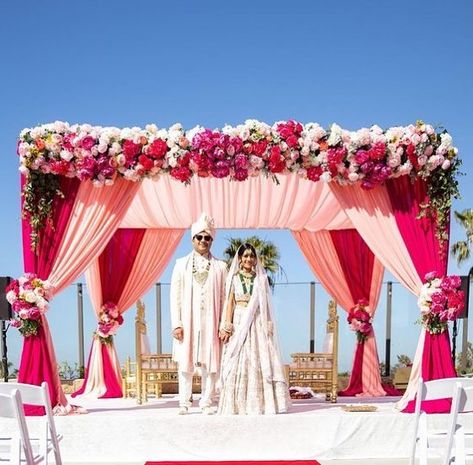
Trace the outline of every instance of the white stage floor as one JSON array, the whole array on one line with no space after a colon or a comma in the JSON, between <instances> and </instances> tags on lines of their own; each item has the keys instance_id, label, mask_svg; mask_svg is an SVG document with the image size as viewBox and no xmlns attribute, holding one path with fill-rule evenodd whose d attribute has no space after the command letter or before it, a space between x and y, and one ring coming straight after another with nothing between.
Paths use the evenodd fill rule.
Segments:
<instances>
[{"instance_id":1,"label":"white stage floor","mask_svg":"<svg viewBox=\"0 0 473 465\"><path fill-rule=\"evenodd\" d=\"M151 399L147 404L138 406L134 399L72 400L88 409L89 414L56 417L57 428L64 436L61 446L63 461L67 463L142 463L146 461L173 460L237 460L376 459L367 463L395 463L381 460L407 457L413 432L413 416L395 411L393 405L398 398L340 398L337 404L327 403L321 399L295 400L289 414L268 416L236 416L202 415L197 407L192 408L189 415L181 416L177 414L177 400L172 396L166 396L161 399ZM356 403L377 405L377 412L346 412L341 409L342 405ZM429 420L439 427L446 424L447 415L431 415ZM473 429L473 415L466 414L465 423ZM28 421L33 430L38 419L29 416ZM1 424L0 434L7 425Z\"/></svg>"}]
</instances>

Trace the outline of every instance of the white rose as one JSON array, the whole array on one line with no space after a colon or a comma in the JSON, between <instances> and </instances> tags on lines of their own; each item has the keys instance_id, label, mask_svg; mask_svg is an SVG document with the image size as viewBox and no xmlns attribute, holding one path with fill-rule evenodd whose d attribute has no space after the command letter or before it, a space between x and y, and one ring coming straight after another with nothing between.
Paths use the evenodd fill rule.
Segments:
<instances>
[{"instance_id":1,"label":"white rose","mask_svg":"<svg viewBox=\"0 0 473 465\"><path fill-rule=\"evenodd\" d=\"M358 181L359 177L359 175L355 172L350 172L348 176L348 178L351 182L355 182Z\"/></svg>"},{"instance_id":2,"label":"white rose","mask_svg":"<svg viewBox=\"0 0 473 465\"><path fill-rule=\"evenodd\" d=\"M332 180L331 176L329 172L323 172L321 176L320 177L321 180L325 182L330 182Z\"/></svg>"},{"instance_id":3,"label":"white rose","mask_svg":"<svg viewBox=\"0 0 473 465\"><path fill-rule=\"evenodd\" d=\"M330 135L328 139L328 145L333 146L338 145L342 140L342 131L341 127L335 124L332 124L331 129Z\"/></svg>"},{"instance_id":4,"label":"white rose","mask_svg":"<svg viewBox=\"0 0 473 465\"><path fill-rule=\"evenodd\" d=\"M30 303L34 303L37 301L38 297L34 292L34 291L29 290L22 293L21 297L25 300Z\"/></svg>"},{"instance_id":5,"label":"white rose","mask_svg":"<svg viewBox=\"0 0 473 465\"><path fill-rule=\"evenodd\" d=\"M11 305L16 299L16 293L13 291L9 291L6 295L6 299Z\"/></svg>"},{"instance_id":6,"label":"white rose","mask_svg":"<svg viewBox=\"0 0 473 465\"><path fill-rule=\"evenodd\" d=\"M156 133L158 129L158 127L154 124L147 124L145 127L146 130L151 133Z\"/></svg>"}]
</instances>

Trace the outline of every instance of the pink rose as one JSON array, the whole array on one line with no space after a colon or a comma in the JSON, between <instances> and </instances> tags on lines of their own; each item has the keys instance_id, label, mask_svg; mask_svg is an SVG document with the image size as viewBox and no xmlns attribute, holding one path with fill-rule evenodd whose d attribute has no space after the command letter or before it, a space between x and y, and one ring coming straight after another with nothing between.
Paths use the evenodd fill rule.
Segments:
<instances>
[{"instance_id":1,"label":"pink rose","mask_svg":"<svg viewBox=\"0 0 473 465\"><path fill-rule=\"evenodd\" d=\"M80 144L82 148L83 148L88 151L90 151L95 144L95 140L94 138L90 136L87 136L82 139Z\"/></svg>"}]
</instances>

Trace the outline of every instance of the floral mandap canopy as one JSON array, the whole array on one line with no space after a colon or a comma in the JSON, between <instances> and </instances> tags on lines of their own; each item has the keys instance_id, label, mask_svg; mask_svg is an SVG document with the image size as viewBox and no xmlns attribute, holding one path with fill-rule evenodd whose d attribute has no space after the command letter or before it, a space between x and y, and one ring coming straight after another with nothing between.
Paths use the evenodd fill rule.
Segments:
<instances>
[{"instance_id":1,"label":"floral mandap canopy","mask_svg":"<svg viewBox=\"0 0 473 465\"><path fill-rule=\"evenodd\" d=\"M446 275L450 199L458 195L456 176L460 162L449 134L424 123L384 130L376 126L355 131L345 130L334 124L327 131L316 123L278 122L271 126L251 119L239 126L213 130L198 127L186 132L179 123L166 130L149 124L146 128L106 128L57 122L22 131L18 145L23 197L23 233L25 270L53 285L52 294L57 294L85 271L99 325L112 319L116 330L118 318L159 278L187 227L204 211L214 217L216 228L290 228L315 274L346 312L361 300L368 302L368 311L374 316L385 267L416 295L420 294L426 273L433 271ZM53 346L44 312L37 333L25 338L19 380L36 384L49 380L52 401L68 409L58 378ZM403 408L413 397L418 376L429 379L455 375L449 352L448 330L435 335L422 329L408 390L399 405ZM100 397L121 395L119 363L113 344L103 344L94 336L85 384L79 393L94 393ZM374 333L357 350L351 384L362 394L380 395L386 392L380 382Z\"/></svg>"}]
</instances>

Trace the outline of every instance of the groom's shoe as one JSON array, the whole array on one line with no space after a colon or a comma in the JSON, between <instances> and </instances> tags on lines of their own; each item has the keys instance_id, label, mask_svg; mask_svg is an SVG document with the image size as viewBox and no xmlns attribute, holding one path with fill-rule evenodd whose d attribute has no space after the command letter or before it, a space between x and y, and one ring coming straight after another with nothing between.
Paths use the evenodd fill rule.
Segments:
<instances>
[{"instance_id":1,"label":"groom's shoe","mask_svg":"<svg viewBox=\"0 0 473 465\"><path fill-rule=\"evenodd\" d=\"M181 406L179 409L178 414L181 415L186 415L190 412L189 411L188 407L184 406Z\"/></svg>"},{"instance_id":2,"label":"groom's shoe","mask_svg":"<svg viewBox=\"0 0 473 465\"><path fill-rule=\"evenodd\" d=\"M201 410L202 414L207 415L213 415L215 413L214 409L210 406L205 406L201 408Z\"/></svg>"}]
</instances>

